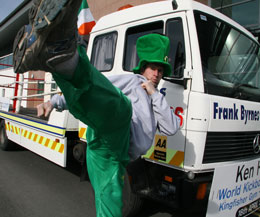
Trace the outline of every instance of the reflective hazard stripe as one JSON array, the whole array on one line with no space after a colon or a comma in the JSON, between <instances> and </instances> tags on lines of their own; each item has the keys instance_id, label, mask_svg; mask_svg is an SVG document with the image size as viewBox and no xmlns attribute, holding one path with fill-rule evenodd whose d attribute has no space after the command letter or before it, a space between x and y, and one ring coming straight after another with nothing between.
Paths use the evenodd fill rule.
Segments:
<instances>
[{"instance_id":1,"label":"reflective hazard stripe","mask_svg":"<svg viewBox=\"0 0 260 217\"><path fill-rule=\"evenodd\" d=\"M184 152L180 151L177 151L170 161L169 163L170 165L179 166L183 167L184 159Z\"/></svg>"},{"instance_id":2,"label":"reflective hazard stripe","mask_svg":"<svg viewBox=\"0 0 260 217\"><path fill-rule=\"evenodd\" d=\"M183 168L184 160L184 151L174 150L167 148L167 138L166 136L156 135L154 140L154 144L147 152L143 157L151 160L161 162L166 164Z\"/></svg>"},{"instance_id":3,"label":"reflective hazard stripe","mask_svg":"<svg viewBox=\"0 0 260 217\"><path fill-rule=\"evenodd\" d=\"M158 159L157 159L153 156L155 155L154 150L153 151L149 153L149 152L145 155L143 157L160 162L168 164L174 166L183 167L184 159L184 152L180 151L176 151L167 149L166 155L167 153L167 155L171 155L171 157L167 157L165 161ZM170 152L174 152L174 154L170 154ZM153 147L151 148L153 149Z\"/></svg>"},{"instance_id":4,"label":"reflective hazard stripe","mask_svg":"<svg viewBox=\"0 0 260 217\"><path fill-rule=\"evenodd\" d=\"M62 154L64 153L64 144L58 142L46 137L41 136L33 132L19 128L15 126L10 124L11 123L6 123L5 126L7 131L11 131L10 132L15 134L20 135L25 138L32 141L44 146L54 151L58 152Z\"/></svg>"},{"instance_id":5,"label":"reflective hazard stripe","mask_svg":"<svg viewBox=\"0 0 260 217\"><path fill-rule=\"evenodd\" d=\"M5 129L9 131L10 131L9 124L7 123L5 123Z\"/></svg>"},{"instance_id":6,"label":"reflective hazard stripe","mask_svg":"<svg viewBox=\"0 0 260 217\"><path fill-rule=\"evenodd\" d=\"M9 124L10 123L6 123L5 126L6 130L18 135L20 135L20 128L17 127Z\"/></svg>"},{"instance_id":7,"label":"reflective hazard stripe","mask_svg":"<svg viewBox=\"0 0 260 217\"><path fill-rule=\"evenodd\" d=\"M86 139L86 133L87 129L85 128L80 128L79 131L79 138Z\"/></svg>"}]
</instances>

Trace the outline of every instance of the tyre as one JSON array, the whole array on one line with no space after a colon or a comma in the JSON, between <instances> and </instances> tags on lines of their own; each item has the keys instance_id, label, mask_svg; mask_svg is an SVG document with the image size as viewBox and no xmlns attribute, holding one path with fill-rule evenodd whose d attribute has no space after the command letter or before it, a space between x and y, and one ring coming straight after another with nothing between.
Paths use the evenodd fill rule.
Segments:
<instances>
[{"instance_id":1,"label":"tyre","mask_svg":"<svg viewBox=\"0 0 260 217\"><path fill-rule=\"evenodd\" d=\"M123 216L125 217L129 217L136 216L136 215L140 209L143 203L143 200L137 195L132 192L130 183L128 174L125 175L125 180L123 192Z\"/></svg>"},{"instance_id":2,"label":"tyre","mask_svg":"<svg viewBox=\"0 0 260 217\"><path fill-rule=\"evenodd\" d=\"M4 120L0 120L0 149L5 150L3 151L11 150L13 147L13 143L10 141L9 141L6 133L5 124Z\"/></svg>"}]
</instances>

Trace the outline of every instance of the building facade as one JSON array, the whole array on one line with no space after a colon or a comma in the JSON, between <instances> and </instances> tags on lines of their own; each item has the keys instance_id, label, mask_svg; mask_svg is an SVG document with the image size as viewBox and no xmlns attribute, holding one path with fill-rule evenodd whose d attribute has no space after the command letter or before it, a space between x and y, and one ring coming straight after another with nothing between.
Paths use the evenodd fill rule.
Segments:
<instances>
[{"instance_id":1,"label":"building facade","mask_svg":"<svg viewBox=\"0 0 260 217\"><path fill-rule=\"evenodd\" d=\"M209 6L219 11L237 22L243 26L251 32L257 37L258 37L258 41L260 39L259 34L260 36L260 1L258 0L209 0Z\"/></svg>"},{"instance_id":2,"label":"building facade","mask_svg":"<svg viewBox=\"0 0 260 217\"><path fill-rule=\"evenodd\" d=\"M164 0L119 0L121 1L115 0L98 0L100 1L92 0L87 0L89 6L95 20L97 20L101 17L105 15L116 11L121 7L126 5L130 5L135 6L143 4L155 2L162 1ZM197 1L205 4L208 5L208 0L197 0Z\"/></svg>"}]
</instances>

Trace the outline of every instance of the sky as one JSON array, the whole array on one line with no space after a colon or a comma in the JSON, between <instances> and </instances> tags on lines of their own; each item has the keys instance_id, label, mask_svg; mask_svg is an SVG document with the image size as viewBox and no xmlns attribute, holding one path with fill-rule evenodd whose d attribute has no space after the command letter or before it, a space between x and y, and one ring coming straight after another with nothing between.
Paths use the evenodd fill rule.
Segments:
<instances>
[{"instance_id":1,"label":"sky","mask_svg":"<svg viewBox=\"0 0 260 217\"><path fill-rule=\"evenodd\" d=\"M17 6L23 2L23 0L0 0L0 22L10 14Z\"/></svg>"}]
</instances>

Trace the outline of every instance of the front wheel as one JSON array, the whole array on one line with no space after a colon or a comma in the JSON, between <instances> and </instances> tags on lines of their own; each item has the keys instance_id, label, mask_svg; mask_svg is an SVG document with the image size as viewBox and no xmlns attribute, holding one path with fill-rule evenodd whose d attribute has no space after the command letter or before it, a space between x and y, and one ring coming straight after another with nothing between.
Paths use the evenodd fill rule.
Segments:
<instances>
[{"instance_id":1,"label":"front wheel","mask_svg":"<svg viewBox=\"0 0 260 217\"><path fill-rule=\"evenodd\" d=\"M0 120L0 149L5 150L3 151L11 150L13 146L12 147L12 142L8 140L7 134L6 133L5 124L4 120Z\"/></svg>"},{"instance_id":2,"label":"front wheel","mask_svg":"<svg viewBox=\"0 0 260 217\"><path fill-rule=\"evenodd\" d=\"M136 216L137 213L140 209L143 203L143 200L137 195L133 193L131 189L130 180L128 175L126 172L125 179L123 193L123 216L125 217L129 217Z\"/></svg>"}]
</instances>

